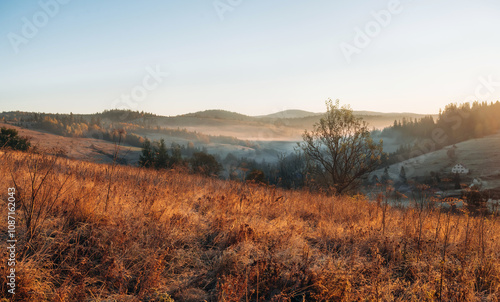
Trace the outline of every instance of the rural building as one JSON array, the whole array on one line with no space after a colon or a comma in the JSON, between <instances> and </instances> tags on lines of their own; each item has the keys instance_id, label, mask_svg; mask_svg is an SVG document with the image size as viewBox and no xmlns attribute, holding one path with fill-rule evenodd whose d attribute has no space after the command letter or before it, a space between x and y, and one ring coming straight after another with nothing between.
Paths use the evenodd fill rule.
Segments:
<instances>
[{"instance_id":1,"label":"rural building","mask_svg":"<svg viewBox=\"0 0 500 302\"><path fill-rule=\"evenodd\" d=\"M469 173L469 169L465 168L462 164L456 164L452 169L452 173L465 174Z\"/></svg>"}]
</instances>

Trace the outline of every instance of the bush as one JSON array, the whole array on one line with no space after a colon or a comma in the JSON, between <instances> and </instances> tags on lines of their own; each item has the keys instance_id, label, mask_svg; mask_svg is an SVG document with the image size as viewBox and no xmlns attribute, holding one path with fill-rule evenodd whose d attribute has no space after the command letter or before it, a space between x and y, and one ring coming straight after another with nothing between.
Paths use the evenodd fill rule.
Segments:
<instances>
[{"instance_id":1,"label":"bush","mask_svg":"<svg viewBox=\"0 0 500 302\"><path fill-rule=\"evenodd\" d=\"M29 138L25 137L20 137L17 130L4 127L3 126L0 130L0 148L10 148L16 150L27 151L30 147L31 145L29 141Z\"/></svg>"},{"instance_id":2,"label":"bush","mask_svg":"<svg viewBox=\"0 0 500 302\"><path fill-rule=\"evenodd\" d=\"M206 175L206 176L217 175L219 174L222 168L215 158L215 157L209 154L202 152L195 152L193 156L190 161L192 171L195 173Z\"/></svg>"},{"instance_id":3,"label":"bush","mask_svg":"<svg viewBox=\"0 0 500 302\"><path fill-rule=\"evenodd\" d=\"M268 182L263 171L255 169L254 169L247 175L246 180L248 181L252 181L256 183L267 184Z\"/></svg>"}]
</instances>

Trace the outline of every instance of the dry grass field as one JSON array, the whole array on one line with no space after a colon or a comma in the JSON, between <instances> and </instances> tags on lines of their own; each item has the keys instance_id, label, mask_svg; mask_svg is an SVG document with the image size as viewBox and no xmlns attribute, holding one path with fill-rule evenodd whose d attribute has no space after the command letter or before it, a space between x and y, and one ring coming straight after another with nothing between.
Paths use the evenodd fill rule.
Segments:
<instances>
[{"instance_id":1,"label":"dry grass field","mask_svg":"<svg viewBox=\"0 0 500 302\"><path fill-rule=\"evenodd\" d=\"M25 137L29 137L32 145L43 150L61 150L69 158L87 161L105 163L111 163L113 160L113 155L115 151L115 144L111 142L96 138L78 138L66 137L35 129L28 129L5 123L0 123L0 127L4 127L18 131L19 135ZM136 163L138 158L138 154L142 148L130 146L122 146L120 155L130 163Z\"/></svg>"},{"instance_id":2,"label":"dry grass field","mask_svg":"<svg viewBox=\"0 0 500 302\"><path fill-rule=\"evenodd\" d=\"M275 188L207 178L180 171L156 171L131 167L97 164L49 156L8 151L0 154L0 195L5 204L0 209L2 217L7 216L7 188L17 187L17 287L14 301L496 301L500 299L500 222L495 216L477 217L463 213L442 212L432 206L427 209L398 209L384 206L383 197L373 203L361 197L332 197L305 191L286 191ZM2 297L10 299L5 282L2 282ZM0 274L6 277L8 268L4 261L0 269ZM2 218L0 224L1 230L7 230L7 220ZM6 247L2 246L2 258L7 259ZM2 245L6 245L6 232L2 232Z\"/></svg>"}]
</instances>

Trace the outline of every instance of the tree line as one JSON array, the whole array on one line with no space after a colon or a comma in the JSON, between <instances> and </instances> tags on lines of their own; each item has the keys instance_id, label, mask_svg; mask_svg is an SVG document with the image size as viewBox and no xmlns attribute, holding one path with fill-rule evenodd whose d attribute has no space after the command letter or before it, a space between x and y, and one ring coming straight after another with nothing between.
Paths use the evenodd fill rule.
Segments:
<instances>
[{"instance_id":1,"label":"tree line","mask_svg":"<svg viewBox=\"0 0 500 302\"><path fill-rule=\"evenodd\" d=\"M123 133L122 142L129 145L141 148L145 141L144 137L148 134L155 133L166 136L186 139L205 144L211 143L217 143L259 148L259 144L246 140L242 140L234 137L218 135L218 136L205 134L180 128L175 129L154 125L154 120L157 116L153 114L149 113L127 110L106 110L101 113L97 113L90 115L60 114L53 114L25 112L6 112L2 113L3 118L13 121L19 126L44 130L59 135L68 137L89 138L100 139L113 142L116 141L115 130L120 129Z\"/></svg>"},{"instance_id":2,"label":"tree line","mask_svg":"<svg viewBox=\"0 0 500 302\"><path fill-rule=\"evenodd\" d=\"M382 165L388 165L396 163L402 160L407 159L440 149L444 147L468 140L478 138L497 133L500 129L500 102L476 102L470 103L450 104L440 111L436 121L432 116L428 116L418 119L408 119L396 120L392 126L384 129L381 133L382 137L398 138L401 143L397 151L390 154Z\"/></svg>"},{"instance_id":3,"label":"tree line","mask_svg":"<svg viewBox=\"0 0 500 302\"><path fill-rule=\"evenodd\" d=\"M173 145L168 149L163 138L159 141L152 144L150 140L146 139L143 146L139 160L139 165L146 168L164 169L189 167L193 173L202 174L208 176L218 176L222 169L222 167L214 156L202 151L194 152L189 159L184 159L179 145Z\"/></svg>"}]
</instances>

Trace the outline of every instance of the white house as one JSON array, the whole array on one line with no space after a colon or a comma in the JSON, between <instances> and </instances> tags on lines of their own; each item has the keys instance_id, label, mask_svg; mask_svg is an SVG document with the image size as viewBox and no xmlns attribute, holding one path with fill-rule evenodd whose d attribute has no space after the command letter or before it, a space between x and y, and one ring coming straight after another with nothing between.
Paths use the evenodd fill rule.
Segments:
<instances>
[{"instance_id":1,"label":"white house","mask_svg":"<svg viewBox=\"0 0 500 302\"><path fill-rule=\"evenodd\" d=\"M469 173L469 169L465 168L462 164L457 164L451 169L452 173L466 174Z\"/></svg>"}]
</instances>

